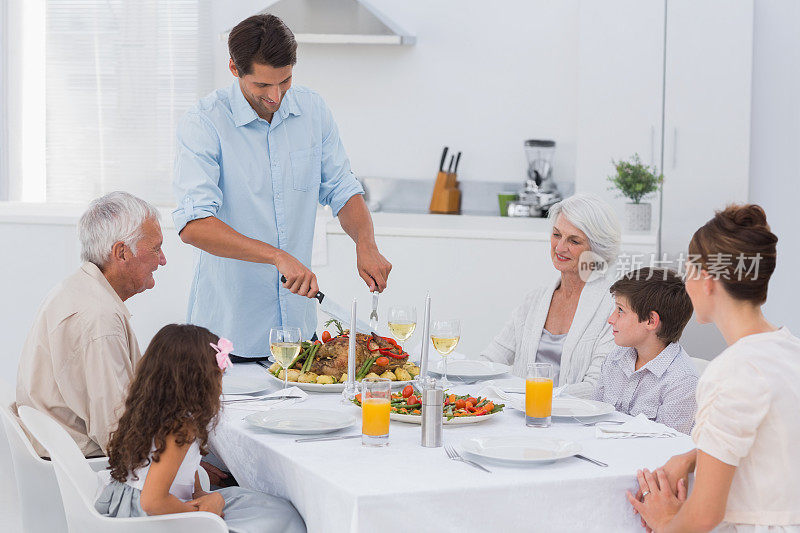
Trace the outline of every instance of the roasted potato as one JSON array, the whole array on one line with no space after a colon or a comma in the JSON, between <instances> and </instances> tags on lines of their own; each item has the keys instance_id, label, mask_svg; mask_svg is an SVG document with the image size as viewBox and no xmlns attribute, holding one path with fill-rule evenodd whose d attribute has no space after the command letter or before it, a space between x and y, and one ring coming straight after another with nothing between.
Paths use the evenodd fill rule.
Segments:
<instances>
[{"instance_id":1,"label":"roasted potato","mask_svg":"<svg viewBox=\"0 0 800 533\"><path fill-rule=\"evenodd\" d=\"M363 379L377 379L381 377L377 374L373 372L368 373Z\"/></svg>"},{"instance_id":2,"label":"roasted potato","mask_svg":"<svg viewBox=\"0 0 800 533\"><path fill-rule=\"evenodd\" d=\"M415 377L419 375L420 371L419 367L418 367L412 363L407 363L403 368L413 377Z\"/></svg>"},{"instance_id":3,"label":"roasted potato","mask_svg":"<svg viewBox=\"0 0 800 533\"><path fill-rule=\"evenodd\" d=\"M298 379L298 382L303 383L316 383L316 382L318 375L312 372L308 372L306 373L301 373Z\"/></svg>"},{"instance_id":4,"label":"roasted potato","mask_svg":"<svg viewBox=\"0 0 800 533\"><path fill-rule=\"evenodd\" d=\"M410 381L412 378L411 374L406 370L402 368L398 368L393 371L398 381Z\"/></svg>"},{"instance_id":5,"label":"roasted potato","mask_svg":"<svg viewBox=\"0 0 800 533\"><path fill-rule=\"evenodd\" d=\"M333 384L335 383L335 379L333 376L325 375L321 375L316 378L316 383L319 384Z\"/></svg>"},{"instance_id":6,"label":"roasted potato","mask_svg":"<svg viewBox=\"0 0 800 533\"><path fill-rule=\"evenodd\" d=\"M343 373L339 380L339 383L345 383L347 380L347 374L345 373Z\"/></svg>"},{"instance_id":7,"label":"roasted potato","mask_svg":"<svg viewBox=\"0 0 800 533\"><path fill-rule=\"evenodd\" d=\"M397 379L396 375L392 371L388 370L379 376L382 378L388 379L392 381L396 381Z\"/></svg>"},{"instance_id":8,"label":"roasted potato","mask_svg":"<svg viewBox=\"0 0 800 533\"><path fill-rule=\"evenodd\" d=\"M273 374L281 369L280 364L276 362L269 367L269 372L273 373Z\"/></svg>"}]
</instances>

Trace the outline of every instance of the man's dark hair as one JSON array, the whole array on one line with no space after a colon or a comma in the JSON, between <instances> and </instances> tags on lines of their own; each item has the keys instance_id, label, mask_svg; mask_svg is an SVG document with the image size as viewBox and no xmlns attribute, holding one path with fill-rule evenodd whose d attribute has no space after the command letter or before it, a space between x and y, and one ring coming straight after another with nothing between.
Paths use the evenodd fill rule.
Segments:
<instances>
[{"instance_id":1,"label":"man's dark hair","mask_svg":"<svg viewBox=\"0 0 800 533\"><path fill-rule=\"evenodd\" d=\"M252 63L265 64L275 68L280 68L296 64L296 55L297 43L292 32L283 22L280 18L270 14L260 14L249 17L238 24L231 30L228 40L229 53L240 75L252 74Z\"/></svg>"},{"instance_id":2,"label":"man's dark hair","mask_svg":"<svg viewBox=\"0 0 800 533\"><path fill-rule=\"evenodd\" d=\"M649 318L651 312L655 311L660 317L660 325L656 333L658 338L669 344L678 341L693 312L693 306L685 288L683 280L671 269L646 267L628 273L611 286L610 292L616 296L624 296L628 301L631 308L637 315L641 323Z\"/></svg>"}]
</instances>

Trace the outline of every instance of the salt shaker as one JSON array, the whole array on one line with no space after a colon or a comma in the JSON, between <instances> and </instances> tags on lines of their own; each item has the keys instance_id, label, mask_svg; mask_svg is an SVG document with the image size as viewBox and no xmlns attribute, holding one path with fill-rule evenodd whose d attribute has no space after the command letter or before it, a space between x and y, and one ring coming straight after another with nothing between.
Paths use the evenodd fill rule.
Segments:
<instances>
[{"instance_id":1,"label":"salt shaker","mask_svg":"<svg viewBox=\"0 0 800 533\"><path fill-rule=\"evenodd\" d=\"M443 413L444 391L440 386L434 385L431 387L427 387L422 391L421 434L421 445L424 447L442 447Z\"/></svg>"}]
</instances>

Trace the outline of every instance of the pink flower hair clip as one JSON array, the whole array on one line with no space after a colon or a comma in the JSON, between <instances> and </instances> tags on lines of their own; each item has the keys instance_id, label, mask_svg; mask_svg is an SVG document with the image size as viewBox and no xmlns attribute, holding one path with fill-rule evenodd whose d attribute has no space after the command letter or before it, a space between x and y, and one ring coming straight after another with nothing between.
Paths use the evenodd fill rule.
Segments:
<instances>
[{"instance_id":1,"label":"pink flower hair clip","mask_svg":"<svg viewBox=\"0 0 800 533\"><path fill-rule=\"evenodd\" d=\"M224 372L228 366L234 366L230 359L229 355L233 349L233 345L230 340L221 337L217 344L210 343L210 346L216 350L216 358L219 368Z\"/></svg>"}]
</instances>

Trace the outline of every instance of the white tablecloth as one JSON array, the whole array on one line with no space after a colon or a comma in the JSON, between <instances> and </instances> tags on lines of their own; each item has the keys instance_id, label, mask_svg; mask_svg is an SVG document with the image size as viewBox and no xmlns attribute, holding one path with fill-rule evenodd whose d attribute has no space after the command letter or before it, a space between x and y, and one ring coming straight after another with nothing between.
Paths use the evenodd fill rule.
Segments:
<instances>
[{"instance_id":1,"label":"white tablecloth","mask_svg":"<svg viewBox=\"0 0 800 533\"><path fill-rule=\"evenodd\" d=\"M444 427L444 442L457 446L466 437L531 434L571 439L581 443L584 455L610 464L606 469L575 458L533 467L517 468L484 463L493 473L489 474L448 458L442 448L433 449L420 447L420 426L391 422L389 447L363 448L359 439L297 443L295 435L277 434L251 426L242 419L250 412L228 404L210 441L213 450L226 464L241 485L290 499L305 519L309 532L334 532L555 531L643 531L625 496L625 490L637 488L635 473L638 468L658 468L672 455L692 449L690 437L618 439L595 439L595 428L556 418L548 429L526 428L523 413L507 407L502 414L479 424ZM358 415L357 407L342 405L340 394L314 394L307 401L288 408L352 409ZM477 394L481 385L470 385L453 390ZM360 423L339 433L360 434Z\"/></svg>"}]
</instances>

